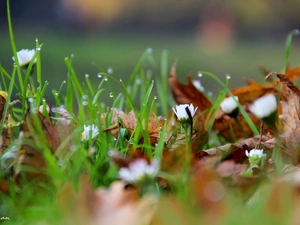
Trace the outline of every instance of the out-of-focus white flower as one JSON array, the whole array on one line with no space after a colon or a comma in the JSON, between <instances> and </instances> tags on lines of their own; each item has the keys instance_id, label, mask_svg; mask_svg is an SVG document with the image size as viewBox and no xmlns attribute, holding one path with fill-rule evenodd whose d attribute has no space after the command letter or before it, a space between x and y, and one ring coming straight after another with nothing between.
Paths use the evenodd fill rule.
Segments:
<instances>
[{"instance_id":1,"label":"out-of-focus white flower","mask_svg":"<svg viewBox=\"0 0 300 225\"><path fill-rule=\"evenodd\" d=\"M194 108L193 104L187 105L189 104L183 104L179 105L176 105L176 108L173 108L173 110L177 117L179 121L184 121L189 120L189 117L186 111L186 109L187 107L190 112L192 117L194 116L195 112L196 112L198 107Z\"/></svg>"},{"instance_id":2,"label":"out-of-focus white flower","mask_svg":"<svg viewBox=\"0 0 300 225\"><path fill-rule=\"evenodd\" d=\"M27 49L23 49L19 51L18 50L17 55L19 64L21 67L26 66L28 65L34 56L35 54L35 50L33 49L31 50ZM12 57L13 61L15 61L15 59L16 58ZM36 61L36 57L34 60L34 64Z\"/></svg>"},{"instance_id":3,"label":"out-of-focus white flower","mask_svg":"<svg viewBox=\"0 0 300 225\"><path fill-rule=\"evenodd\" d=\"M152 160L151 164L147 164L149 163L144 159L137 159L129 164L128 168L124 168L126 167L120 169L118 174L121 179L127 182L131 183L135 183L141 181L145 179L152 179L156 177L160 167L160 161L156 159Z\"/></svg>"},{"instance_id":4,"label":"out-of-focus white flower","mask_svg":"<svg viewBox=\"0 0 300 225\"><path fill-rule=\"evenodd\" d=\"M259 164L259 163L261 159L261 158L266 156L267 155L263 153L263 149L252 149L249 153L247 149L245 152L246 155L249 159L250 164Z\"/></svg>"},{"instance_id":5,"label":"out-of-focus white flower","mask_svg":"<svg viewBox=\"0 0 300 225\"><path fill-rule=\"evenodd\" d=\"M249 107L250 112L256 116L257 118L261 119L265 118L269 116L274 112L275 112L277 108L277 104L276 97L272 94L268 94L264 96L259 98L252 103Z\"/></svg>"},{"instance_id":6,"label":"out-of-focus white flower","mask_svg":"<svg viewBox=\"0 0 300 225\"><path fill-rule=\"evenodd\" d=\"M84 125L84 131L82 133L82 140L89 140L90 138L94 138L97 134L98 136L99 131L98 127L93 124L94 125Z\"/></svg>"},{"instance_id":7,"label":"out-of-focus white flower","mask_svg":"<svg viewBox=\"0 0 300 225\"><path fill-rule=\"evenodd\" d=\"M40 113L44 113L42 112L46 111L48 115L50 112L50 107L47 105L40 105L39 110Z\"/></svg>"},{"instance_id":8,"label":"out-of-focus white flower","mask_svg":"<svg viewBox=\"0 0 300 225\"><path fill-rule=\"evenodd\" d=\"M204 92L205 90L203 86L201 85L201 81L197 80L193 80L193 84L199 91Z\"/></svg>"},{"instance_id":9,"label":"out-of-focus white flower","mask_svg":"<svg viewBox=\"0 0 300 225\"><path fill-rule=\"evenodd\" d=\"M234 98L230 96L230 97L225 98L221 104L221 109L222 109L224 113L228 114L232 113L236 108L237 110L238 105L237 105L236 101L238 101L238 97L236 96L234 96ZM235 97L235 101L234 99Z\"/></svg>"}]
</instances>

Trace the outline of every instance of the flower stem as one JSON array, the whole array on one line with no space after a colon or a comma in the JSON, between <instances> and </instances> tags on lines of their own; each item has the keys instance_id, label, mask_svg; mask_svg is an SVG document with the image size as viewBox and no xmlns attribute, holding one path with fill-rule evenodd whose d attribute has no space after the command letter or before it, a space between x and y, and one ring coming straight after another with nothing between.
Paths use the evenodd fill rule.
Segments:
<instances>
[{"instance_id":1,"label":"flower stem","mask_svg":"<svg viewBox=\"0 0 300 225\"><path fill-rule=\"evenodd\" d=\"M239 127L242 132L244 137L247 138L248 137L245 131L239 121L237 117L234 117L235 122L237 123Z\"/></svg>"}]
</instances>

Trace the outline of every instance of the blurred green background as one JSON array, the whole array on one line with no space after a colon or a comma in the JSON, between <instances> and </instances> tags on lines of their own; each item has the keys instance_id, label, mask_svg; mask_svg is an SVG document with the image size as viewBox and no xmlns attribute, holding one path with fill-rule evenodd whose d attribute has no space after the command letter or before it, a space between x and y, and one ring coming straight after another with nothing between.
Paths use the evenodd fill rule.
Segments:
<instances>
[{"instance_id":1,"label":"blurred green background","mask_svg":"<svg viewBox=\"0 0 300 225\"><path fill-rule=\"evenodd\" d=\"M189 0L180 0L176 1L166 0L141 1L137 0L43 0L11 1L12 21L17 49L26 48L30 49L35 47L35 38L38 38L40 43L44 43L42 50L42 69L43 79L50 82L48 96L53 88L58 89L60 85L67 75L67 69L64 63L64 58L74 53L73 65L78 76L83 80L86 73L94 81L95 87L99 82L98 73L101 69L105 71L112 68L115 78L126 80L133 70L143 52L151 47L156 64L147 69L154 77L160 75L160 56L162 51L168 50L169 67L178 58L177 70L179 79L185 82L186 76L190 71L195 79L201 79L197 77L198 71L209 71L223 78L228 73L231 77L230 87L236 87L244 84L244 77L263 80L258 68L263 65L269 71L280 71L284 64L284 44L286 36L292 29L300 28L300 1L294 0L281 1L277 0L253 0L249 1L233 0L226 1L216 0L205 1ZM8 72L12 72L12 54L7 25L6 4L3 0L0 6L0 63ZM290 60L292 66L300 64L300 39L296 37L293 42ZM219 86L208 77L202 77L201 81L206 91L211 91L217 94ZM117 94L121 87L117 82L109 81L112 87ZM106 93L107 97L112 89L109 87Z\"/></svg>"}]
</instances>

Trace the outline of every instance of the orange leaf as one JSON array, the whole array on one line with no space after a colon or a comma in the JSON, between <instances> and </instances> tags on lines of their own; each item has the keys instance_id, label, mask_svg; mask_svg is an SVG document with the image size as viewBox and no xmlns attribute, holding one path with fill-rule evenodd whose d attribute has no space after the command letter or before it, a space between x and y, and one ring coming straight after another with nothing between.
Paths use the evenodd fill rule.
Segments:
<instances>
[{"instance_id":1,"label":"orange leaf","mask_svg":"<svg viewBox=\"0 0 300 225\"><path fill-rule=\"evenodd\" d=\"M293 81L297 80L300 76L300 66L296 66L296 67L289 69L291 68L287 68L285 72L285 76L286 76L292 81Z\"/></svg>"}]
</instances>

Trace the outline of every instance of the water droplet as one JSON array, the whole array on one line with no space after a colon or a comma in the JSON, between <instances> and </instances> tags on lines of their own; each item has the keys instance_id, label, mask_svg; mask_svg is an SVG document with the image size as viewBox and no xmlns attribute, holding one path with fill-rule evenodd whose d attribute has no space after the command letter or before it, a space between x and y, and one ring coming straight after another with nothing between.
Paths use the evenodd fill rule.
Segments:
<instances>
[{"instance_id":1,"label":"water droplet","mask_svg":"<svg viewBox=\"0 0 300 225\"><path fill-rule=\"evenodd\" d=\"M109 95L109 97L113 98L114 97L112 91Z\"/></svg>"},{"instance_id":2,"label":"water droplet","mask_svg":"<svg viewBox=\"0 0 300 225\"><path fill-rule=\"evenodd\" d=\"M40 51L41 49L39 45L37 48L36 46L36 51Z\"/></svg>"},{"instance_id":3,"label":"water droplet","mask_svg":"<svg viewBox=\"0 0 300 225\"><path fill-rule=\"evenodd\" d=\"M213 94L214 93L210 91L208 92L207 93L208 96L212 96Z\"/></svg>"},{"instance_id":4,"label":"water droplet","mask_svg":"<svg viewBox=\"0 0 300 225\"><path fill-rule=\"evenodd\" d=\"M75 145L71 145L70 147L70 151L73 152L75 152L77 150L77 146Z\"/></svg>"},{"instance_id":5,"label":"water droplet","mask_svg":"<svg viewBox=\"0 0 300 225\"><path fill-rule=\"evenodd\" d=\"M112 68L108 68L107 71L108 74L112 74L113 73L113 69Z\"/></svg>"},{"instance_id":6,"label":"water droplet","mask_svg":"<svg viewBox=\"0 0 300 225\"><path fill-rule=\"evenodd\" d=\"M86 101L82 101L82 105L85 106L89 105L88 104L88 102Z\"/></svg>"},{"instance_id":7,"label":"water droplet","mask_svg":"<svg viewBox=\"0 0 300 225\"><path fill-rule=\"evenodd\" d=\"M106 77L105 76L104 81L108 81L108 78Z\"/></svg>"},{"instance_id":8,"label":"water droplet","mask_svg":"<svg viewBox=\"0 0 300 225\"><path fill-rule=\"evenodd\" d=\"M139 79L137 79L136 82L137 85L139 85L143 82Z\"/></svg>"},{"instance_id":9,"label":"water droplet","mask_svg":"<svg viewBox=\"0 0 300 225\"><path fill-rule=\"evenodd\" d=\"M38 42L38 38L35 38L35 42Z\"/></svg>"},{"instance_id":10,"label":"water droplet","mask_svg":"<svg viewBox=\"0 0 300 225\"><path fill-rule=\"evenodd\" d=\"M203 75L200 71L198 74L198 77L202 77Z\"/></svg>"},{"instance_id":11,"label":"water droplet","mask_svg":"<svg viewBox=\"0 0 300 225\"><path fill-rule=\"evenodd\" d=\"M32 103L34 100L31 96L29 99L28 97L28 102Z\"/></svg>"},{"instance_id":12,"label":"water droplet","mask_svg":"<svg viewBox=\"0 0 300 225\"><path fill-rule=\"evenodd\" d=\"M87 78L89 78L89 74L86 73L85 76Z\"/></svg>"},{"instance_id":13,"label":"water droplet","mask_svg":"<svg viewBox=\"0 0 300 225\"><path fill-rule=\"evenodd\" d=\"M118 81L122 82L122 79L121 79Z\"/></svg>"},{"instance_id":14,"label":"water droplet","mask_svg":"<svg viewBox=\"0 0 300 225\"><path fill-rule=\"evenodd\" d=\"M118 140L116 139L118 138L114 138L114 141Z\"/></svg>"},{"instance_id":15,"label":"water droplet","mask_svg":"<svg viewBox=\"0 0 300 225\"><path fill-rule=\"evenodd\" d=\"M73 54L71 54L71 58L74 58L76 56Z\"/></svg>"},{"instance_id":16,"label":"water droplet","mask_svg":"<svg viewBox=\"0 0 300 225\"><path fill-rule=\"evenodd\" d=\"M64 161L62 160L58 160L57 162L58 166L62 167L64 165Z\"/></svg>"},{"instance_id":17,"label":"water droplet","mask_svg":"<svg viewBox=\"0 0 300 225\"><path fill-rule=\"evenodd\" d=\"M66 84L66 80L64 80L63 83Z\"/></svg>"},{"instance_id":18,"label":"water droplet","mask_svg":"<svg viewBox=\"0 0 300 225\"><path fill-rule=\"evenodd\" d=\"M227 74L226 77L226 79L230 79L231 77L231 76Z\"/></svg>"},{"instance_id":19,"label":"water droplet","mask_svg":"<svg viewBox=\"0 0 300 225\"><path fill-rule=\"evenodd\" d=\"M154 97L155 101L157 98L155 95Z\"/></svg>"},{"instance_id":20,"label":"water droplet","mask_svg":"<svg viewBox=\"0 0 300 225\"><path fill-rule=\"evenodd\" d=\"M17 63L13 63L13 67L17 67L18 66Z\"/></svg>"},{"instance_id":21,"label":"water droplet","mask_svg":"<svg viewBox=\"0 0 300 225\"><path fill-rule=\"evenodd\" d=\"M87 100L88 98L88 96L87 95L83 95L82 98L83 100Z\"/></svg>"},{"instance_id":22,"label":"water droplet","mask_svg":"<svg viewBox=\"0 0 300 225\"><path fill-rule=\"evenodd\" d=\"M58 96L58 92L53 93L57 96Z\"/></svg>"},{"instance_id":23,"label":"water droplet","mask_svg":"<svg viewBox=\"0 0 300 225\"><path fill-rule=\"evenodd\" d=\"M156 148L158 145L158 143L155 143Z\"/></svg>"},{"instance_id":24,"label":"water droplet","mask_svg":"<svg viewBox=\"0 0 300 225\"><path fill-rule=\"evenodd\" d=\"M153 50L152 48L148 48L147 50L148 54L150 54L154 51Z\"/></svg>"},{"instance_id":25,"label":"water droplet","mask_svg":"<svg viewBox=\"0 0 300 225\"><path fill-rule=\"evenodd\" d=\"M101 72L100 74L99 72L97 75L98 78L101 78L102 76Z\"/></svg>"}]
</instances>

